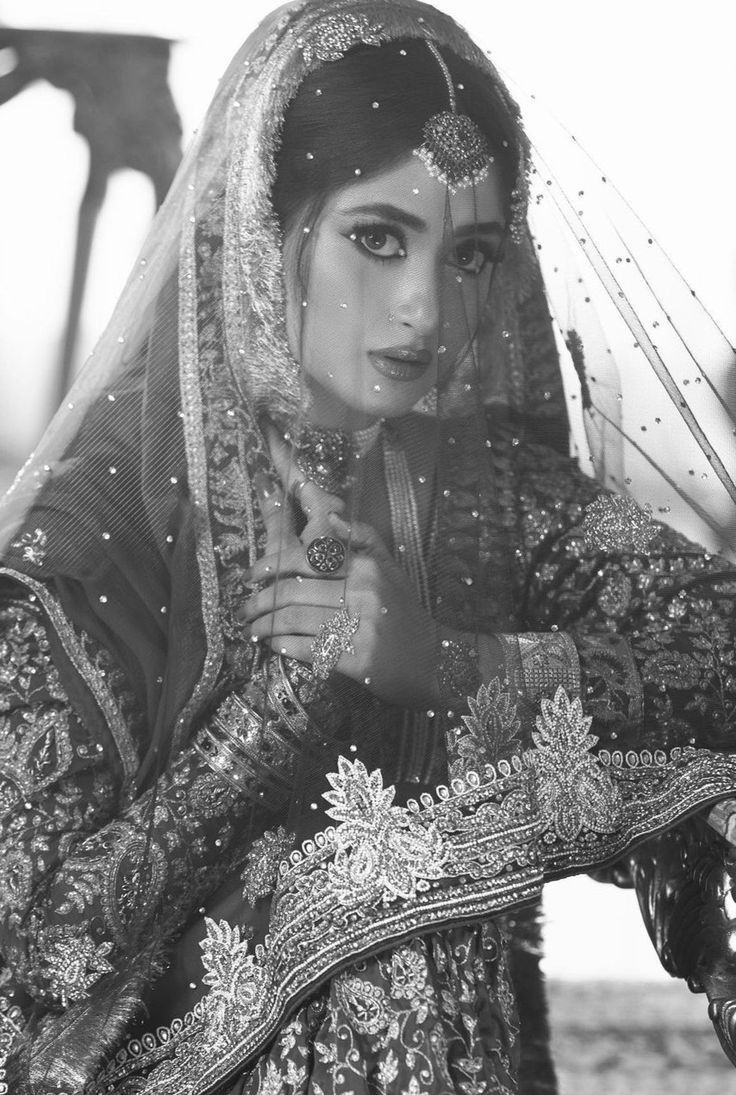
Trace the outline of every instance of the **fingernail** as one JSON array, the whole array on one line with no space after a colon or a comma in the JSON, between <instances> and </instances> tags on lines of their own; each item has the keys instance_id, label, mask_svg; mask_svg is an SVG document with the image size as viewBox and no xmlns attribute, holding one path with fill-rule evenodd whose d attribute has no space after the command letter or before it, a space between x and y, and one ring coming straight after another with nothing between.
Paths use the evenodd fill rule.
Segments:
<instances>
[{"instance_id":1,"label":"fingernail","mask_svg":"<svg viewBox=\"0 0 736 1095\"><path fill-rule=\"evenodd\" d=\"M254 478L254 483L257 491L262 498L267 499L274 493L276 488L273 479L265 472L261 470L257 472Z\"/></svg>"}]
</instances>

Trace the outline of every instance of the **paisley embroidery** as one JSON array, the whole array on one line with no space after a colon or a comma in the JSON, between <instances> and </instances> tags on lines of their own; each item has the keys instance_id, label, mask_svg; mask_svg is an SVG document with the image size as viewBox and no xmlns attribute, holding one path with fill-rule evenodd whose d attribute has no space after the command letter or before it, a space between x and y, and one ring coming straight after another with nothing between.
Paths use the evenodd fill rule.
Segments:
<instances>
[{"instance_id":1,"label":"paisley embroidery","mask_svg":"<svg viewBox=\"0 0 736 1095\"><path fill-rule=\"evenodd\" d=\"M326 776L333 789L322 796L332 805L326 814L341 823L335 834L336 847L334 863L328 868L329 882L337 901L348 907L358 904L380 902L387 904L399 898L410 899L426 879L441 877L445 851L440 833L435 824L423 825L405 809L392 805L396 793L392 787L384 788L381 772L377 770L369 774L360 760L352 763L341 756L338 761L338 772Z\"/></svg>"},{"instance_id":2,"label":"paisley embroidery","mask_svg":"<svg viewBox=\"0 0 736 1095\"><path fill-rule=\"evenodd\" d=\"M343 974L337 978L335 984L338 1001L346 1013L351 1024L358 1033L373 1035L385 1030L389 1026L390 1016L386 994L382 988L355 975Z\"/></svg>"}]
</instances>

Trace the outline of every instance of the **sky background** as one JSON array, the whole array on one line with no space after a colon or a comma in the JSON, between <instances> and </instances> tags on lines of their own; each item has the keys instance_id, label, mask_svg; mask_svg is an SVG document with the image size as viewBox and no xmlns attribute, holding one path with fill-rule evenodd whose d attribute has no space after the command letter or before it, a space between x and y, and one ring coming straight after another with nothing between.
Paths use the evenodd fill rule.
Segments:
<instances>
[{"instance_id":1,"label":"sky background","mask_svg":"<svg viewBox=\"0 0 736 1095\"><path fill-rule=\"evenodd\" d=\"M734 92L733 43L736 38L736 2L729 0L623 0L440 0L438 5L464 24L491 55L503 74L543 102L574 133L634 206L733 339L736 335L736 142L733 138ZM37 84L0 108L0 461L7 469L23 460L48 420L51 379L59 354L69 288L77 209L86 177L87 157L85 142L72 131L72 100L49 85ZM232 53L272 5L271 0L210 0L205 4L182 0L0 0L0 25L157 34L175 39L170 81L187 137L191 136ZM559 977L659 978L664 976L644 933L633 896L584 878L557 883L548 889L548 974ZM148 228L154 202L148 181L125 172L113 179L97 232L81 334L80 360L87 356L105 322ZM0 51L0 73L13 59Z\"/></svg>"}]
</instances>

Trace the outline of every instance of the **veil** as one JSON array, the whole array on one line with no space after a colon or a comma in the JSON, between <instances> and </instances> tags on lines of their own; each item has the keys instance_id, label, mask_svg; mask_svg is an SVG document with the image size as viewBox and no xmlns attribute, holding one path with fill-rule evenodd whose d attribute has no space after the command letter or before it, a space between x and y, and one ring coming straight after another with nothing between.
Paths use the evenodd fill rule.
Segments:
<instances>
[{"instance_id":1,"label":"veil","mask_svg":"<svg viewBox=\"0 0 736 1095\"><path fill-rule=\"evenodd\" d=\"M345 962L415 934L525 908L537 900L543 880L615 860L626 848L733 791L736 764L727 756L729 720L714 721L694 740L688 717L657 708L659 683L685 656L678 647L645 697L617 633L639 584L652 597L666 587L665 619L682 621L689 595L725 611L736 550L733 420L713 363L732 363L734 350L609 183L574 143L520 113L490 60L451 19L414 0L309 0L275 11L235 54L101 340L43 440L2 503L0 529L5 588L41 607L59 674L74 709L101 747L121 819L113 834L68 850L94 859L122 927L110 952L114 970L64 1012L35 1017L21 1057L33 1084L90 1075L109 1057L91 1090L136 1090L205 1092L224 1082L266 1045L286 1013ZM409 55L427 72L427 115L464 115L489 135L499 178L513 178L498 249L477 258L480 212L458 244L458 212L480 195L481 170L447 180L426 133L408 162L391 163L423 180L404 192L415 219L441 194L444 248L432 334L399 347L413 320L382 313L383 343L371 343L375 278L320 280L325 207L302 209L286 230L273 205L289 105L307 89L315 111L331 111L325 73L348 57L392 49L394 65ZM345 356L348 335L380 361L359 395L380 410L377 427L353 417L314 423L331 405L304 364L318 331L325 363ZM207 820L187 854L190 886L171 903L161 816L184 828L198 809ZM298 585L315 588L316 576L330 585L325 629L288 614ZM437 364L436 379L414 404L402 404L426 355ZM364 104L367 141L382 110L402 110L380 87ZM365 573L397 601L356 611ZM643 600L635 632L653 645L659 610ZM369 630L376 650L393 652L375 673L362 655ZM371 223L348 226L346 247L364 246ZM358 164L343 164L366 195L374 178ZM558 774L575 758L580 802ZM185 954L202 952L207 975L194 981ZM98 1056L80 1051L92 1021ZM258 627L277 627L274 640L251 641ZM401 390L398 413L381 401ZM122 1032L138 1037L118 1053ZM114 870L101 850L116 846ZM310 172L309 151L294 171Z\"/></svg>"}]
</instances>

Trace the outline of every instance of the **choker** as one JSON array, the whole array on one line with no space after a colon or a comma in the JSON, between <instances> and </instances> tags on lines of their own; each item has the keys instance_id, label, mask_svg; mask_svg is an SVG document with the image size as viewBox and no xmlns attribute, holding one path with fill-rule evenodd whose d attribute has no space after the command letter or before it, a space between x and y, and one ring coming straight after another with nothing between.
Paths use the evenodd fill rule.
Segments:
<instances>
[{"instance_id":1,"label":"choker","mask_svg":"<svg viewBox=\"0 0 736 1095\"><path fill-rule=\"evenodd\" d=\"M294 449L296 466L303 475L322 489L334 494L343 494L354 484L355 477L352 471L354 461L361 459L373 448L382 430L383 421L379 420L370 426L351 434L343 431L310 425L303 425L296 434L286 434Z\"/></svg>"}]
</instances>

